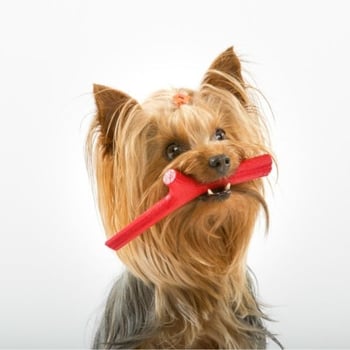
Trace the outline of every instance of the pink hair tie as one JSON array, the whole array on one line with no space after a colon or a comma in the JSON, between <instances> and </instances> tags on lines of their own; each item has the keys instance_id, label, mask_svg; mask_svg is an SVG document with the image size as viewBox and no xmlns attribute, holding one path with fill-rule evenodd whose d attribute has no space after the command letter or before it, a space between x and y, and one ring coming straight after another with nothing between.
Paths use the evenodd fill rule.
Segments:
<instances>
[{"instance_id":1,"label":"pink hair tie","mask_svg":"<svg viewBox=\"0 0 350 350\"><path fill-rule=\"evenodd\" d=\"M178 93L174 95L173 100L174 104L178 107L182 106L181 105L189 103L192 97L187 94L182 93Z\"/></svg>"}]
</instances>

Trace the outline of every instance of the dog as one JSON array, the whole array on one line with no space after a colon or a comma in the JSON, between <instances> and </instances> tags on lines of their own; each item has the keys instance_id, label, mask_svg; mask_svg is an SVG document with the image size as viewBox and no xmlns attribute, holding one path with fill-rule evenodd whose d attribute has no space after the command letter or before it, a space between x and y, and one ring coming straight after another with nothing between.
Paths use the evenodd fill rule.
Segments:
<instances>
[{"instance_id":1,"label":"dog","mask_svg":"<svg viewBox=\"0 0 350 350\"><path fill-rule=\"evenodd\" d=\"M103 315L94 339L93 348L265 348L269 338L281 345L265 326L267 318L257 300L253 275L247 266L247 252L257 218L262 208L268 225L268 207L264 198L264 183L262 178L208 192L173 212L116 252L127 269L115 283L108 297ZM256 90L243 79L241 62L231 46L215 59L205 74L198 90L183 88L158 91L141 104L125 93L102 85L94 85L93 91L97 110L87 136L87 156L102 220L108 239L165 196L167 191L161 179L167 169L175 169L201 183L216 181L234 173L242 161L260 154L271 153L268 138L268 132L254 96Z\"/></svg>"}]
</instances>

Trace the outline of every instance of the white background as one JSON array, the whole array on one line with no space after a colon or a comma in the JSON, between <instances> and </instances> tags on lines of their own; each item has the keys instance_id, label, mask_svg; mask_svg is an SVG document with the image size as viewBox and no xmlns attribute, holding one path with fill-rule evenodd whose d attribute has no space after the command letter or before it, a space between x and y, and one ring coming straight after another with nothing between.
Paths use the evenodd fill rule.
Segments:
<instances>
[{"instance_id":1,"label":"white background","mask_svg":"<svg viewBox=\"0 0 350 350\"><path fill-rule=\"evenodd\" d=\"M84 138L94 107L91 91L93 82L109 85L125 91L141 101L155 89L171 87L197 88L207 67L218 54L232 45L247 62L244 67L271 104L275 119L268 112L273 146L279 162L279 179L269 200L271 211L271 231L265 239L262 225L258 227L250 252L249 261L259 280L261 299L269 305L268 313L279 322L270 325L288 348L350 348L350 326L349 189L350 158L349 125L350 31L348 1L137 1L18 1L0 1L0 268L0 347L25 348L83 348L89 345L96 315L115 277L122 267L111 251L104 247L104 235L93 200L84 162Z\"/></svg>"}]
</instances>

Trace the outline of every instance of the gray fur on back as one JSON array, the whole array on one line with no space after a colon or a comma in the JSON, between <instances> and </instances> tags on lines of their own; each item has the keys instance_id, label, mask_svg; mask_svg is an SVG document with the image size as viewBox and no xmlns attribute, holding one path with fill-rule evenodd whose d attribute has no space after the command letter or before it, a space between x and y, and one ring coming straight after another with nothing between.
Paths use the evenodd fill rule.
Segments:
<instances>
[{"instance_id":1,"label":"gray fur on back","mask_svg":"<svg viewBox=\"0 0 350 350\"><path fill-rule=\"evenodd\" d=\"M156 339L159 334L160 329L156 326L155 307L155 295L154 286L146 284L126 270L114 284L108 297L101 321L94 338L93 349L134 349L146 344L152 339ZM274 342L283 350L283 347L276 337L267 330L264 325L262 319L254 316L248 316L243 321L254 326L259 331L252 335L252 342L256 344L254 348L266 349L266 338L270 338ZM251 275L248 279L251 289L251 294L255 296L254 285Z\"/></svg>"},{"instance_id":2,"label":"gray fur on back","mask_svg":"<svg viewBox=\"0 0 350 350\"><path fill-rule=\"evenodd\" d=\"M124 272L122 276L117 280L109 294L102 319L99 327L96 333L93 344L93 349L108 349L135 348L145 341L150 339L156 332L154 325L154 288L145 284L128 272Z\"/></svg>"}]
</instances>

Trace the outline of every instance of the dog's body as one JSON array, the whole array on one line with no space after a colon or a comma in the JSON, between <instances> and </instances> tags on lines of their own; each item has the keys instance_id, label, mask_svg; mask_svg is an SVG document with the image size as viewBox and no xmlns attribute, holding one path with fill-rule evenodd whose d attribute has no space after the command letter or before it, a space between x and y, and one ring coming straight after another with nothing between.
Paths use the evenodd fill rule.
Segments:
<instances>
[{"instance_id":1,"label":"dog's body","mask_svg":"<svg viewBox=\"0 0 350 350\"><path fill-rule=\"evenodd\" d=\"M172 213L117 252L128 269L116 283L108 298L104 315L94 341L94 348L266 348L266 337L272 337L263 324L264 316L255 297L254 288L246 263L247 250L260 207L267 213L267 207L263 197L263 181L259 179L209 193L189 203ZM264 123L248 93L249 87L242 78L240 62L231 48L221 54L209 68L198 91L183 89L157 92L141 105L124 93L98 85L94 86L97 112L88 137L88 154L95 176L100 211L108 238L132 221L166 194L166 188L162 182L162 175L170 168L176 169L202 183L214 181L232 175L242 160L268 151Z\"/></svg>"}]
</instances>

